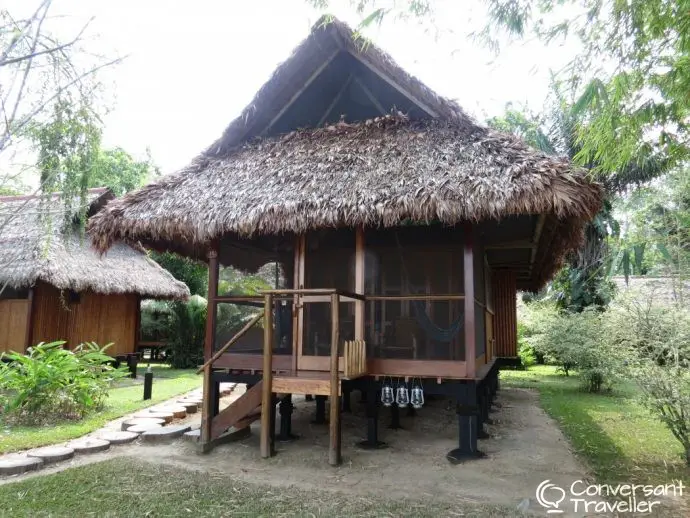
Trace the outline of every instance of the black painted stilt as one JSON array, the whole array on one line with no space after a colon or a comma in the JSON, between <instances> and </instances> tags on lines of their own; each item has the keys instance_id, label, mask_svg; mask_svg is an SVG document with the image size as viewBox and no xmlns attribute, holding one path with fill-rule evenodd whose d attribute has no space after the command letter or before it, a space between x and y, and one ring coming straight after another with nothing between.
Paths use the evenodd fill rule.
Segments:
<instances>
[{"instance_id":1,"label":"black painted stilt","mask_svg":"<svg viewBox=\"0 0 690 518\"><path fill-rule=\"evenodd\" d=\"M351 406L351 389L343 387L341 399L342 399L342 412L352 413Z\"/></svg>"},{"instance_id":2,"label":"black painted stilt","mask_svg":"<svg viewBox=\"0 0 690 518\"><path fill-rule=\"evenodd\" d=\"M372 383L366 392L366 406L367 428L367 439L359 443L359 446L364 449L380 449L388 447L386 443L378 440L378 405L379 405L376 385ZM366 391L362 391L363 396Z\"/></svg>"},{"instance_id":3,"label":"black painted stilt","mask_svg":"<svg viewBox=\"0 0 690 518\"><path fill-rule=\"evenodd\" d=\"M400 422L400 411L399 407L394 403L391 407L391 421L389 427L391 429L401 429L403 428Z\"/></svg>"},{"instance_id":4,"label":"black painted stilt","mask_svg":"<svg viewBox=\"0 0 690 518\"><path fill-rule=\"evenodd\" d=\"M309 394L306 394L305 397L305 401L313 401L314 399L313 395Z\"/></svg>"},{"instance_id":5,"label":"black painted stilt","mask_svg":"<svg viewBox=\"0 0 690 518\"><path fill-rule=\"evenodd\" d=\"M485 456L483 452L479 451L477 447L477 426L479 415L479 411L477 397L477 388L475 382L468 382L460 386L457 398L457 409L459 434L458 447L447 454L447 458L451 463L456 464L460 463L466 460L478 458Z\"/></svg>"},{"instance_id":6,"label":"black painted stilt","mask_svg":"<svg viewBox=\"0 0 690 518\"><path fill-rule=\"evenodd\" d=\"M407 415L408 417L412 417L416 416L416 410L410 403L407 408Z\"/></svg>"},{"instance_id":7,"label":"black painted stilt","mask_svg":"<svg viewBox=\"0 0 690 518\"><path fill-rule=\"evenodd\" d=\"M276 419L276 415L278 399L275 393L272 396L270 418L270 455L274 456L276 452L275 446L276 436L275 431Z\"/></svg>"},{"instance_id":8,"label":"black painted stilt","mask_svg":"<svg viewBox=\"0 0 690 518\"><path fill-rule=\"evenodd\" d=\"M220 383L213 380L210 385L210 398L213 403L212 409L212 413L213 417L217 416L219 413L220 389L219 391Z\"/></svg>"},{"instance_id":9,"label":"black painted stilt","mask_svg":"<svg viewBox=\"0 0 690 518\"><path fill-rule=\"evenodd\" d=\"M292 402L292 394L287 394L281 399L279 404L280 418L279 433L277 439L280 442L288 442L297 439L297 435L292 434L291 429L291 417L293 412L294 406Z\"/></svg>"},{"instance_id":10,"label":"black painted stilt","mask_svg":"<svg viewBox=\"0 0 690 518\"><path fill-rule=\"evenodd\" d=\"M367 391L365 390L361 390L360 393L360 402L362 403L366 403L367 401Z\"/></svg>"},{"instance_id":11,"label":"black painted stilt","mask_svg":"<svg viewBox=\"0 0 690 518\"><path fill-rule=\"evenodd\" d=\"M311 424L327 424L326 415L326 404L327 396L318 395L314 398L316 399L316 404L315 417Z\"/></svg>"}]
</instances>

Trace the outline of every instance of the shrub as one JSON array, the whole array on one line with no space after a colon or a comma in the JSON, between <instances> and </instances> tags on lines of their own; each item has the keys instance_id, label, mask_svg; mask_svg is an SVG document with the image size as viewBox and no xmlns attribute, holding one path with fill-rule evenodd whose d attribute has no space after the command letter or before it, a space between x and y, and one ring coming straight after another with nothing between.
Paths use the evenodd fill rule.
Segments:
<instances>
[{"instance_id":1,"label":"shrub","mask_svg":"<svg viewBox=\"0 0 690 518\"><path fill-rule=\"evenodd\" d=\"M83 343L73 351L63 349L64 342L39 343L28 349L27 354L11 353L5 355L6 362L0 362L0 402L8 418L22 424L36 424L67 419L79 419L89 412L102 407L107 397L112 381L127 374L124 369L115 369L112 365L112 359L105 352L109 345L101 348L95 343Z\"/></svg>"},{"instance_id":2,"label":"shrub","mask_svg":"<svg viewBox=\"0 0 690 518\"><path fill-rule=\"evenodd\" d=\"M539 325L530 340L535 350L555 360L564 374L569 375L572 369L577 369L584 389L590 392L599 392L605 388L610 388L615 381L621 377L621 366L625 356L606 339L604 328L604 313L589 309L579 313L571 313L554 311L544 312L540 318Z\"/></svg>"},{"instance_id":3,"label":"shrub","mask_svg":"<svg viewBox=\"0 0 690 518\"><path fill-rule=\"evenodd\" d=\"M650 299L646 301L627 300L623 299L610 310L610 328L608 334L613 345L628 352L627 372L641 390L641 402L654 415L664 423L684 448L686 462L690 465L690 385L690 311L685 308L657 305Z\"/></svg>"},{"instance_id":4,"label":"shrub","mask_svg":"<svg viewBox=\"0 0 690 518\"><path fill-rule=\"evenodd\" d=\"M198 296L194 296L187 302L174 302L170 303L171 312L169 318L167 353L166 359L173 368L191 368L199 365L203 360L203 349L205 334L205 328L207 308L206 300Z\"/></svg>"},{"instance_id":5,"label":"shrub","mask_svg":"<svg viewBox=\"0 0 690 518\"><path fill-rule=\"evenodd\" d=\"M518 355L520 358L522 366L526 368L536 364L537 362L537 356L535 350L529 343L525 335L526 333L526 327L524 323L518 322Z\"/></svg>"}]
</instances>

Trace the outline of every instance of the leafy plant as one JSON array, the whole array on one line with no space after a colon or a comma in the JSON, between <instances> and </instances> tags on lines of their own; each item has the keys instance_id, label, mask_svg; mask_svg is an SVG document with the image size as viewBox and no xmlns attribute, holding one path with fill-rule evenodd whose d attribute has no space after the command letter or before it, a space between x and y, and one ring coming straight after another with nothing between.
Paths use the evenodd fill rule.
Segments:
<instances>
[{"instance_id":1,"label":"leafy plant","mask_svg":"<svg viewBox=\"0 0 690 518\"><path fill-rule=\"evenodd\" d=\"M207 308L206 300L201 297L195 295L187 302L170 302L171 313L169 319L169 338L167 350L167 360L173 368L191 368L200 364L203 359L203 349L205 334L205 328Z\"/></svg>"},{"instance_id":2,"label":"leafy plant","mask_svg":"<svg viewBox=\"0 0 690 518\"><path fill-rule=\"evenodd\" d=\"M622 300L611 312L609 335L616 348L628 350L627 374L641 387L642 402L661 422L665 424L684 448L686 462L690 465L690 385L690 310L684 307L660 306L650 298L646 301L634 300Z\"/></svg>"},{"instance_id":3,"label":"leafy plant","mask_svg":"<svg viewBox=\"0 0 690 518\"><path fill-rule=\"evenodd\" d=\"M108 390L115 379L126 375L126 369L117 369L112 366L113 359L105 353L110 344L102 348L94 343L83 343L73 351L63 349L64 342L58 341L49 343L41 343L28 349L27 354L11 353L4 356L5 362L0 362L0 402L8 419L24 424L35 424L58 421L65 419L80 419L89 412L102 407L108 395Z\"/></svg>"}]
</instances>

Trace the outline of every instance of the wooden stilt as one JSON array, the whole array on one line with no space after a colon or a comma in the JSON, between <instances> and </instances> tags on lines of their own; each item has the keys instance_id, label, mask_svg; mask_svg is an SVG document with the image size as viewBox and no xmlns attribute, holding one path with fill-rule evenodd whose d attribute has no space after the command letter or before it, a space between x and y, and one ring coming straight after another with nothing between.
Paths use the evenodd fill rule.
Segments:
<instances>
[{"instance_id":1,"label":"wooden stilt","mask_svg":"<svg viewBox=\"0 0 690 518\"><path fill-rule=\"evenodd\" d=\"M341 436L340 415L341 407L339 391L339 294L331 294L331 332L330 383L330 413L329 434L330 438L329 451L329 465L336 466L341 463Z\"/></svg>"},{"instance_id":2,"label":"wooden stilt","mask_svg":"<svg viewBox=\"0 0 690 518\"><path fill-rule=\"evenodd\" d=\"M273 296L267 293L264 297L264 336L263 369L262 400L261 417L260 453L262 458L269 458L273 453L271 445L271 429L272 412L274 412L272 384L272 359L273 337Z\"/></svg>"}]
</instances>

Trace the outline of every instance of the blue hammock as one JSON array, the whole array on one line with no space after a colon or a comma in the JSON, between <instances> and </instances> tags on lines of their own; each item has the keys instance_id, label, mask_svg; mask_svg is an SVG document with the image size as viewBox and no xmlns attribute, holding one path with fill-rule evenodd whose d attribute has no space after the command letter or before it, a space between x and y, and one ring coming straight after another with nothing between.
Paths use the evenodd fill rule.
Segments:
<instances>
[{"instance_id":1,"label":"blue hammock","mask_svg":"<svg viewBox=\"0 0 690 518\"><path fill-rule=\"evenodd\" d=\"M448 328L441 328L432 321L426 310L426 302L418 300L412 300L412 305L416 319L420 326L433 341L445 343L450 343L457 336L464 326L464 315L461 315L452 322ZM402 268L408 284L412 292L412 286L409 281L410 277L406 266L402 252L402 248L396 231L395 237L399 250ZM420 293L412 293L414 294L424 293L420 291Z\"/></svg>"}]
</instances>

